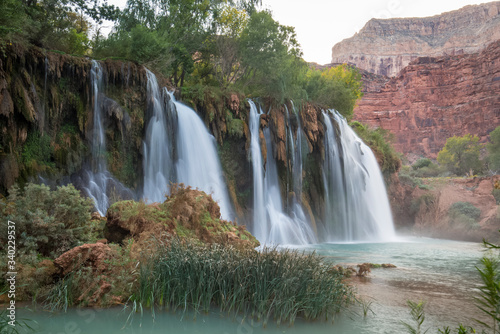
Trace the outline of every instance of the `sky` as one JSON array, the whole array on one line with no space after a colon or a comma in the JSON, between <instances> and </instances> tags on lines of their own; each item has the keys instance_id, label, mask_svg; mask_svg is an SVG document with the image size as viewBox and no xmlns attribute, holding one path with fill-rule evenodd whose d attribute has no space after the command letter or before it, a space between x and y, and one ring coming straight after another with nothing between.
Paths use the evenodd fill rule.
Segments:
<instances>
[{"instance_id":1,"label":"sky","mask_svg":"<svg viewBox=\"0 0 500 334\"><path fill-rule=\"evenodd\" d=\"M320 0L308 0L304 1L292 0L262 0L263 7L272 11L274 19L283 25L295 27L297 38L302 47L304 60L324 64L331 63L331 48L337 43L352 36L357 32L372 18L422 17L435 15L445 12L458 9L471 4L480 4L488 1L458 0ZM123 7L127 0L110 0L107 2Z\"/></svg>"}]
</instances>

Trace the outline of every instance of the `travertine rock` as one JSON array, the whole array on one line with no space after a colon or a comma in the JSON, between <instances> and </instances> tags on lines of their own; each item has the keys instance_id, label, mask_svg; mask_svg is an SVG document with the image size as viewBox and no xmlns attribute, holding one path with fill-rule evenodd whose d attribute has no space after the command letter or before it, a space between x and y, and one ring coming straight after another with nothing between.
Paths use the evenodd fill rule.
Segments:
<instances>
[{"instance_id":1,"label":"travertine rock","mask_svg":"<svg viewBox=\"0 0 500 334\"><path fill-rule=\"evenodd\" d=\"M430 17L420 18L372 19L355 35L336 44L332 49L332 63L350 63L360 68L376 74L392 77L397 75L407 65L418 57L423 56L431 56L456 55L474 53L484 49L490 42L500 39L500 1L477 5L470 5L457 10Z\"/></svg>"}]
</instances>

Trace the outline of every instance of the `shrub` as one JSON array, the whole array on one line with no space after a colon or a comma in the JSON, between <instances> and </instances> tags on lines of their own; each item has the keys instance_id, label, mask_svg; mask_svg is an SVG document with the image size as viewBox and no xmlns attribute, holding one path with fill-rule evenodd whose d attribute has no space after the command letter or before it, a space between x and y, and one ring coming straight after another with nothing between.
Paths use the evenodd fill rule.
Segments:
<instances>
[{"instance_id":1,"label":"shrub","mask_svg":"<svg viewBox=\"0 0 500 334\"><path fill-rule=\"evenodd\" d=\"M492 195L493 195L495 199L497 204L500 204L500 189L494 188L492 191Z\"/></svg>"},{"instance_id":2,"label":"shrub","mask_svg":"<svg viewBox=\"0 0 500 334\"><path fill-rule=\"evenodd\" d=\"M381 128L374 129L370 129L358 122L351 124L351 125L361 139L371 148L378 160L383 173L393 173L398 171L401 167L401 159L399 154L395 150L391 143L393 139L393 135L389 132Z\"/></svg>"},{"instance_id":3,"label":"shrub","mask_svg":"<svg viewBox=\"0 0 500 334\"><path fill-rule=\"evenodd\" d=\"M0 244L6 245L6 232L8 219L16 223L17 248L27 254L41 254L42 256L54 258L81 242L87 241L90 237L93 230L90 220L90 213L93 205L91 200L80 196L80 192L71 185L58 187L54 192L48 186L32 184L26 185L23 192L16 184L10 189L8 198L1 203L0 212L7 218L0 221L1 227Z\"/></svg>"},{"instance_id":4,"label":"shrub","mask_svg":"<svg viewBox=\"0 0 500 334\"><path fill-rule=\"evenodd\" d=\"M408 185L412 187L418 187L421 189L427 190L431 188L427 185L423 183L421 178L416 176L417 173L415 171L411 170L409 166L403 166L400 171L398 176L401 183Z\"/></svg>"},{"instance_id":5,"label":"shrub","mask_svg":"<svg viewBox=\"0 0 500 334\"><path fill-rule=\"evenodd\" d=\"M430 159L426 158L422 158L418 160L412 165L412 167L415 171L416 170L421 168L430 166L432 163L432 161Z\"/></svg>"},{"instance_id":6,"label":"shrub","mask_svg":"<svg viewBox=\"0 0 500 334\"><path fill-rule=\"evenodd\" d=\"M40 135L38 131L34 131L28 133L27 139L24 145L22 153L22 160L27 169L36 171L41 170L47 167L51 168L55 166L51 159L53 154L54 149L49 136L45 135Z\"/></svg>"},{"instance_id":7,"label":"shrub","mask_svg":"<svg viewBox=\"0 0 500 334\"><path fill-rule=\"evenodd\" d=\"M454 224L459 224L463 226L472 229L476 229L480 227L477 222L479 219L481 214L481 210L473 205L472 203L466 202L457 202L453 203L449 209L448 214L450 218Z\"/></svg>"},{"instance_id":8,"label":"shrub","mask_svg":"<svg viewBox=\"0 0 500 334\"><path fill-rule=\"evenodd\" d=\"M436 199L434 195L430 193L427 193L417 198L412 200L410 206L410 215L415 215L419 213L420 212L427 212L435 203Z\"/></svg>"}]
</instances>

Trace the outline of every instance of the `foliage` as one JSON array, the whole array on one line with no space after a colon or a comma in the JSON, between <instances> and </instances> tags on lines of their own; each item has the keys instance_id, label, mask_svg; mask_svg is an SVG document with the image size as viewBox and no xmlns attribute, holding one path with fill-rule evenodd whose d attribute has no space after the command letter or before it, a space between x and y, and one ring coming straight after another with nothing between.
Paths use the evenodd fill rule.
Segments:
<instances>
[{"instance_id":1,"label":"foliage","mask_svg":"<svg viewBox=\"0 0 500 334\"><path fill-rule=\"evenodd\" d=\"M138 25L126 32L120 31L110 34L108 38L96 42L93 52L95 56L99 58L114 57L120 57L133 60L142 63L154 66L156 62L162 62L163 66L168 65L171 61L168 56L167 45L165 41L158 32L148 29L142 25Z\"/></svg>"},{"instance_id":2,"label":"foliage","mask_svg":"<svg viewBox=\"0 0 500 334\"><path fill-rule=\"evenodd\" d=\"M491 318L493 324L488 324L478 320L478 322L488 328L492 329L494 334L498 332L500 321L500 278L499 263L498 259L484 256L481 260L481 268L477 267L476 268L480 275L483 284L479 288L479 296L475 298L478 308ZM489 246L486 242L485 245Z\"/></svg>"},{"instance_id":3,"label":"foliage","mask_svg":"<svg viewBox=\"0 0 500 334\"><path fill-rule=\"evenodd\" d=\"M425 320L425 312L424 310L425 306L425 302L421 301L417 303L408 299L407 304L410 308L410 315L412 319L415 324L415 327L405 322L401 321L401 323L405 326L408 333L413 334L425 334L428 330L423 331L422 325Z\"/></svg>"},{"instance_id":4,"label":"foliage","mask_svg":"<svg viewBox=\"0 0 500 334\"><path fill-rule=\"evenodd\" d=\"M89 48L90 18L99 22L103 19L112 19L116 17L117 11L116 7L109 5L105 2L101 5L98 0L89 1L77 0L49 0L35 1L5 0L0 5L0 41L1 45L8 41L24 42L51 49L56 49L69 53L86 54Z\"/></svg>"},{"instance_id":5,"label":"foliage","mask_svg":"<svg viewBox=\"0 0 500 334\"><path fill-rule=\"evenodd\" d=\"M176 240L165 246L148 262L141 265L138 288L131 301L136 308L160 306L171 307L174 311L180 307L185 313L187 307L194 309L196 315L200 311L208 312L213 306L219 307L222 312L243 313L247 316L262 319L265 325L272 316L278 323L285 322L294 323L296 317L301 316L310 319L329 317L338 312L352 300L351 290L342 281L343 276L328 265L324 264L322 258L314 254L307 254L292 250L263 249L260 253L254 250L244 251L237 251L233 248L216 245L203 246L196 244L183 243Z\"/></svg>"},{"instance_id":6,"label":"foliage","mask_svg":"<svg viewBox=\"0 0 500 334\"><path fill-rule=\"evenodd\" d=\"M425 167L429 167L432 163L432 161L428 158L422 158L418 160L412 165L412 168L415 170Z\"/></svg>"},{"instance_id":7,"label":"foliage","mask_svg":"<svg viewBox=\"0 0 500 334\"><path fill-rule=\"evenodd\" d=\"M302 54L293 28L279 24L267 10L255 10L260 1L250 0L243 1L199 0L130 0L118 20L118 24L108 38L96 37L94 41L94 56L101 57L120 56L143 63L149 67L170 77L174 84L181 87L181 92L191 97L202 90L200 86L216 86L224 90L230 89L242 91L247 95L272 97L277 104L290 99L301 99L320 103L326 108L334 108L347 117L351 115L356 102L361 96L361 76L356 69L344 65L321 71L312 68L300 58Z\"/></svg>"},{"instance_id":8,"label":"foliage","mask_svg":"<svg viewBox=\"0 0 500 334\"><path fill-rule=\"evenodd\" d=\"M399 155L391 144L393 138L390 132L381 128L374 129L370 129L359 122L350 123L352 127L363 141L372 149L381 167L382 173L393 173L398 171L401 166L401 160Z\"/></svg>"},{"instance_id":9,"label":"foliage","mask_svg":"<svg viewBox=\"0 0 500 334\"><path fill-rule=\"evenodd\" d=\"M498 189L494 188L492 191L492 195L493 195L495 199L497 204L500 204L500 189Z\"/></svg>"},{"instance_id":10,"label":"foliage","mask_svg":"<svg viewBox=\"0 0 500 334\"><path fill-rule=\"evenodd\" d=\"M131 251L133 247L133 241L129 239L128 242L121 247L115 244L110 244L110 250L109 259L105 260L109 268L104 272L100 272L88 262L80 262L79 265L75 265L71 272L61 278L51 286L43 301L43 308L53 312L59 310L66 312L70 307L79 306L87 307L92 306L108 306L116 304L117 301L131 294L131 290L134 283L134 268L138 263L131 255ZM103 284L109 284L110 288L109 292L100 295L99 292Z\"/></svg>"},{"instance_id":11,"label":"foliage","mask_svg":"<svg viewBox=\"0 0 500 334\"><path fill-rule=\"evenodd\" d=\"M459 324L459 326L453 331L453 333L462 334L471 334L476 333L475 329L469 326L464 326L463 324ZM452 332L452 331L449 326L447 326L442 329L438 329L438 333L445 334L451 334Z\"/></svg>"},{"instance_id":12,"label":"foliage","mask_svg":"<svg viewBox=\"0 0 500 334\"><path fill-rule=\"evenodd\" d=\"M9 334L28 333L35 332L34 328L32 328L30 324L30 320L16 318L15 322L15 326L12 326L8 323L11 321L8 317L8 312L6 304L4 309L0 310L0 332L5 334Z\"/></svg>"},{"instance_id":13,"label":"foliage","mask_svg":"<svg viewBox=\"0 0 500 334\"><path fill-rule=\"evenodd\" d=\"M473 228L475 229L480 227L477 222L479 219L481 214L481 210L473 205L472 203L466 202L456 202L451 205L449 209L448 214L453 223L457 223L462 225L468 228Z\"/></svg>"},{"instance_id":14,"label":"foliage","mask_svg":"<svg viewBox=\"0 0 500 334\"><path fill-rule=\"evenodd\" d=\"M23 163L28 169L38 170L44 167L53 167L52 156L54 152L50 137L46 134L42 135L37 131L29 131L28 134L27 139L23 147L22 155Z\"/></svg>"},{"instance_id":15,"label":"foliage","mask_svg":"<svg viewBox=\"0 0 500 334\"><path fill-rule=\"evenodd\" d=\"M225 5L216 21L217 25L217 34L211 38L214 50L213 67L214 76L221 87L226 87L230 84L235 82L238 77L242 75L242 68L240 60L242 51L239 46L239 40L243 31L248 26L249 15L246 11L227 5Z\"/></svg>"},{"instance_id":16,"label":"foliage","mask_svg":"<svg viewBox=\"0 0 500 334\"><path fill-rule=\"evenodd\" d=\"M358 70L349 66L344 64L339 66L333 67L322 71L313 69L312 68L307 71L304 84L308 99L314 101L323 105L327 108L333 108L340 112L345 117L349 120L352 116L353 111L356 101L362 97L361 86L362 86L361 75Z\"/></svg>"},{"instance_id":17,"label":"foliage","mask_svg":"<svg viewBox=\"0 0 500 334\"><path fill-rule=\"evenodd\" d=\"M26 16L24 12L22 2L18 0L4 0L0 2L0 49L3 53L7 43L11 44L14 39L17 38L23 34L23 27Z\"/></svg>"},{"instance_id":18,"label":"foliage","mask_svg":"<svg viewBox=\"0 0 500 334\"><path fill-rule=\"evenodd\" d=\"M24 253L39 254L43 256L54 258L81 242L91 239L92 227L90 220L90 212L93 206L91 200L80 196L80 192L71 185L61 186L52 192L48 186L29 183L22 191L16 184L10 189L8 198L1 203L0 211L6 218L1 222L2 234L0 238L2 245L6 245L6 231L7 220L15 221L18 244L17 248Z\"/></svg>"},{"instance_id":19,"label":"foliage","mask_svg":"<svg viewBox=\"0 0 500 334\"><path fill-rule=\"evenodd\" d=\"M476 173L481 172L483 167L480 158L481 145L479 142L479 137L467 134L462 137L455 136L448 138L444 147L438 154L437 160L442 165L452 172L458 175L464 175L468 173Z\"/></svg>"},{"instance_id":20,"label":"foliage","mask_svg":"<svg viewBox=\"0 0 500 334\"><path fill-rule=\"evenodd\" d=\"M241 138L244 136L244 123L241 119L237 119L233 118L233 114L231 112L227 111L226 112L226 118L227 130L229 134L230 135L234 137Z\"/></svg>"},{"instance_id":21,"label":"foliage","mask_svg":"<svg viewBox=\"0 0 500 334\"><path fill-rule=\"evenodd\" d=\"M490 138L490 142L486 146L489 153L489 168L496 172L500 171L500 126L499 126L489 134Z\"/></svg>"},{"instance_id":22,"label":"foliage","mask_svg":"<svg viewBox=\"0 0 500 334\"><path fill-rule=\"evenodd\" d=\"M417 198L412 200L410 206L409 211L410 215L415 215L419 213L423 213L429 211L432 207L432 206L436 204L436 199L434 195L430 193L426 193L421 196Z\"/></svg>"},{"instance_id":23,"label":"foliage","mask_svg":"<svg viewBox=\"0 0 500 334\"><path fill-rule=\"evenodd\" d=\"M258 92L258 95L268 94L274 97L278 103L283 101L286 94L293 90L290 85L295 82L294 77L297 73L294 68L301 65L299 58L301 55L300 47L296 39L294 28L281 25L273 19L271 13L267 11L259 11L252 14L247 25L241 34L240 42L241 56L241 63L244 69L243 73L239 79L244 86L250 86L253 91Z\"/></svg>"}]
</instances>

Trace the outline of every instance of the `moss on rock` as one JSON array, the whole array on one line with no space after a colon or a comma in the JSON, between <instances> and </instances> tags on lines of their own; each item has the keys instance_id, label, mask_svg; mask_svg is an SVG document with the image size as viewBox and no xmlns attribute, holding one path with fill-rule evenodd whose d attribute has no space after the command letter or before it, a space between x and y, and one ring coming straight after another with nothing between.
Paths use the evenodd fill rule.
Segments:
<instances>
[{"instance_id":1,"label":"moss on rock","mask_svg":"<svg viewBox=\"0 0 500 334\"><path fill-rule=\"evenodd\" d=\"M208 244L215 243L231 245L237 248L254 248L259 245L258 241L248 232L244 226L238 226L233 223L220 219L220 207L210 196L201 191L186 187L174 185L171 190L171 195L162 203L147 204L143 202L129 201L117 202L108 209L105 237L110 241L121 243L127 238L131 237L139 244L141 249L154 238L162 242L168 241L173 237L185 238Z\"/></svg>"}]
</instances>

